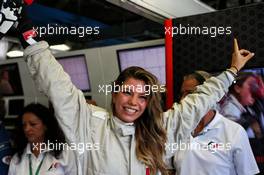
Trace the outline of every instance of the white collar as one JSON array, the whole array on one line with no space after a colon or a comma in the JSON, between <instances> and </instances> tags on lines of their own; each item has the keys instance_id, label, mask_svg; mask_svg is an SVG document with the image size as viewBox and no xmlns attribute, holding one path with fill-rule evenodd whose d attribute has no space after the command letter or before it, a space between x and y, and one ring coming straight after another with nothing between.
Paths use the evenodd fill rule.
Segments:
<instances>
[{"instance_id":1,"label":"white collar","mask_svg":"<svg viewBox=\"0 0 264 175\"><path fill-rule=\"evenodd\" d=\"M211 130L220 128L219 122L222 116L220 115L218 111L215 111L215 115L214 118L210 121L211 122L207 124L200 133L199 135L207 132Z\"/></svg>"},{"instance_id":2,"label":"white collar","mask_svg":"<svg viewBox=\"0 0 264 175\"><path fill-rule=\"evenodd\" d=\"M115 131L116 132L122 136L134 135L135 131L135 128L134 123L126 123L122 121L118 118L114 116L112 117L113 119L113 127Z\"/></svg>"}]
</instances>

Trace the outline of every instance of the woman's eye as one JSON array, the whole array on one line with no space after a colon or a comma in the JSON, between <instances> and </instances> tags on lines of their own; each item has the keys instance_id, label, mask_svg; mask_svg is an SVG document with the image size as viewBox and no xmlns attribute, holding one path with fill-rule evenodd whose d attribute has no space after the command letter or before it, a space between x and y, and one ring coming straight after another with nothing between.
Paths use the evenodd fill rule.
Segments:
<instances>
[{"instance_id":1,"label":"woman's eye","mask_svg":"<svg viewBox=\"0 0 264 175\"><path fill-rule=\"evenodd\" d=\"M145 96L140 96L140 98L146 99L148 98L144 95Z\"/></svg>"},{"instance_id":2,"label":"woman's eye","mask_svg":"<svg viewBox=\"0 0 264 175\"><path fill-rule=\"evenodd\" d=\"M32 126L36 126L38 124L34 123L29 124Z\"/></svg>"},{"instance_id":3,"label":"woman's eye","mask_svg":"<svg viewBox=\"0 0 264 175\"><path fill-rule=\"evenodd\" d=\"M123 93L127 95L131 95L131 92L129 91L124 91Z\"/></svg>"},{"instance_id":4,"label":"woman's eye","mask_svg":"<svg viewBox=\"0 0 264 175\"><path fill-rule=\"evenodd\" d=\"M139 98L143 100L147 100L147 96L143 95L145 96L140 96Z\"/></svg>"}]
</instances>

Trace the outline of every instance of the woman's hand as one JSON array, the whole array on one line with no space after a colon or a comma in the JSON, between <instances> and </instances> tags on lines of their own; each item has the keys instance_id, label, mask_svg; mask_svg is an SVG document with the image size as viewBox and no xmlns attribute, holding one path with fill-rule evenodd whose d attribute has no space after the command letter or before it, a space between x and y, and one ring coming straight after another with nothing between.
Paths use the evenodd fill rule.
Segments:
<instances>
[{"instance_id":1,"label":"woman's hand","mask_svg":"<svg viewBox=\"0 0 264 175\"><path fill-rule=\"evenodd\" d=\"M239 48L236 38L234 40L234 50L232 56L231 66L230 69L231 69L237 73L240 69L241 70L248 61L249 60L254 56L254 53L251 52L247 50L243 49L238 50L240 49Z\"/></svg>"}]
</instances>

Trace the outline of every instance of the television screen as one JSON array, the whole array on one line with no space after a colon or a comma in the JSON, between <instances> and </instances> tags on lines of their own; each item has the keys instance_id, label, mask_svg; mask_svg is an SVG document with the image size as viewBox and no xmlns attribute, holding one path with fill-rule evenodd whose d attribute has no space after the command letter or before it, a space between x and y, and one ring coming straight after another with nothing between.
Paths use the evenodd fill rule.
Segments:
<instances>
[{"instance_id":1,"label":"television screen","mask_svg":"<svg viewBox=\"0 0 264 175\"><path fill-rule=\"evenodd\" d=\"M0 94L3 96L13 96L18 95L16 96L23 95L23 93L22 86L19 72L18 65L17 63L12 63L10 64L4 64L0 65Z\"/></svg>"},{"instance_id":2,"label":"television screen","mask_svg":"<svg viewBox=\"0 0 264 175\"><path fill-rule=\"evenodd\" d=\"M255 74L260 75L263 79L264 77L264 68L247 68L249 69L244 69L241 71L246 72L251 72Z\"/></svg>"},{"instance_id":3,"label":"television screen","mask_svg":"<svg viewBox=\"0 0 264 175\"><path fill-rule=\"evenodd\" d=\"M11 116L15 115L16 116L22 113L24 106L24 99L10 99L8 102L8 115Z\"/></svg>"},{"instance_id":4,"label":"television screen","mask_svg":"<svg viewBox=\"0 0 264 175\"><path fill-rule=\"evenodd\" d=\"M70 76L73 83L77 88L85 92L86 91L90 91L90 83L89 79L88 70L86 63L85 55L74 55L76 56L58 57L57 59L60 64L61 64L63 68L69 75Z\"/></svg>"},{"instance_id":5,"label":"television screen","mask_svg":"<svg viewBox=\"0 0 264 175\"><path fill-rule=\"evenodd\" d=\"M260 76L264 79L264 67L262 68L248 68L240 70L240 72L250 72ZM223 70L219 71L214 71L209 73L213 76L216 76L220 74L220 72L221 74Z\"/></svg>"},{"instance_id":6,"label":"television screen","mask_svg":"<svg viewBox=\"0 0 264 175\"><path fill-rule=\"evenodd\" d=\"M138 66L143 68L149 71L157 77L161 84L166 84L165 63L165 46L163 45L157 45L159 46L155 46L136 48L131 49L119 50L117 51L118 57L119 67L122 72L125 68L132 66Z\"/></svg>"}]
</instances>

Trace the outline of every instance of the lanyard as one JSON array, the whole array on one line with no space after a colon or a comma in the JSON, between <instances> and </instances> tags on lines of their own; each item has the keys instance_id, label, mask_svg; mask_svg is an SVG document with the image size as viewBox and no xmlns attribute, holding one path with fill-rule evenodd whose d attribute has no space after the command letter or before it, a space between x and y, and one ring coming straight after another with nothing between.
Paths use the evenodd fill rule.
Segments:
<instances>
[{"instance_id":1,"label":"lanyard","mask_svg":"<svg viewBox=\"0 0 264 175\"><path fill-rule=\"evenodd\" d=\"M35 173L35 175L38 175L43 162L46 155L47 154L44 154L42 159L39 165L38 165L37 169ZM31 155L30 153L28 157L29 161L29 165L30 175L33 175L32 170L33 172L32 168L32 164Z\"/></svg>"}]
</instances>

